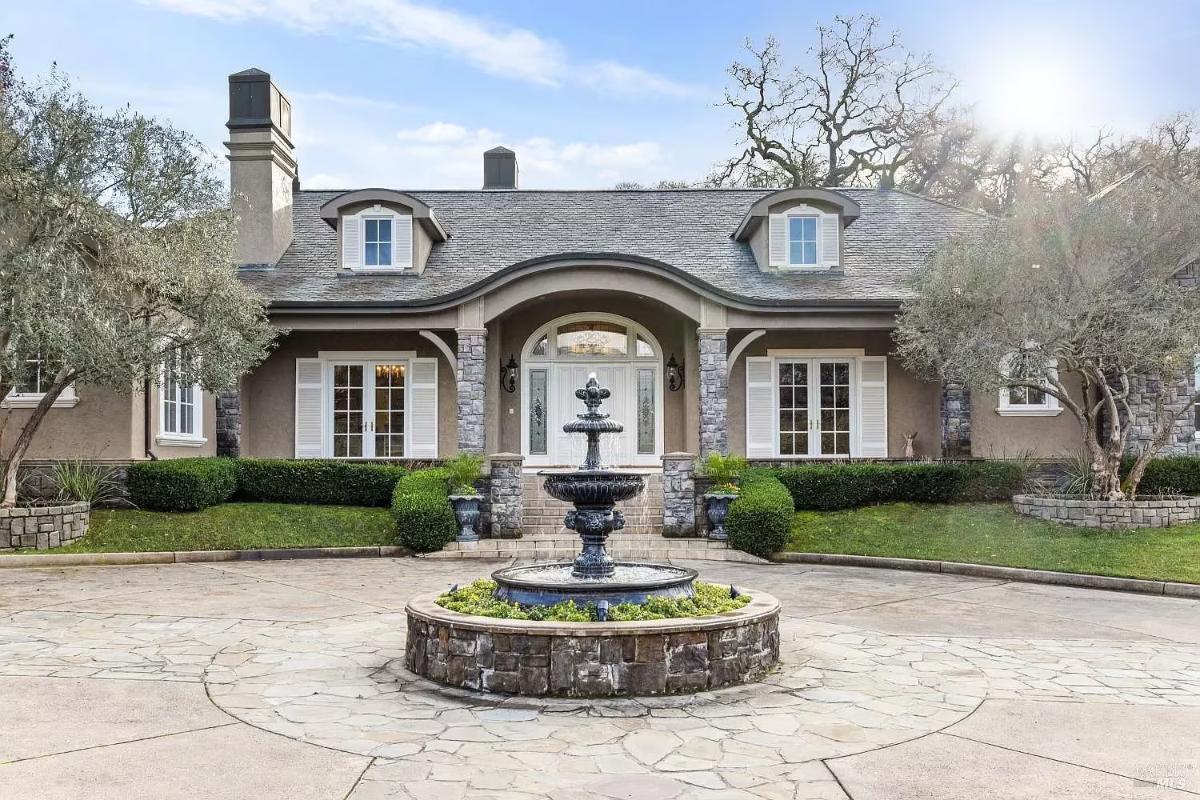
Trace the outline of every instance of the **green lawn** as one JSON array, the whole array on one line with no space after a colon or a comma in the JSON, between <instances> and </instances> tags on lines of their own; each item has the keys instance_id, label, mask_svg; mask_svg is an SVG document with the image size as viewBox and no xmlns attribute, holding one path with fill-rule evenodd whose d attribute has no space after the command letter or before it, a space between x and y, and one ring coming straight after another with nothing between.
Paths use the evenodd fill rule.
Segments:
<instances>
[{"instance_id":1,"label":"green lawn","mask_svg":"<svg viewBox=\"0 0 1200 800\"><path fill-rule=\"evenodd\" d=\"M88 535L71 545L54 549L54 553L114 552L139 552L391 545L397 544L395 524L387 509L377 508L259 503L230 503L191 513L172 513L135 510L97 510L92 513ZM20 550L15 552L30 554L33 550Z\"/></svg>"},{"instance_id":2,"label":"green lawn","mask_svg":"<svg viewBox=\"0 0 1200 800\"><path fill-rule=\"evenodd\" d=\"M1138 578L1200 583L1200 524L1125 532L1095 531L1058 525L1018 516L1007 503L987 503L944 506L899 503L837 512L798 512L794 517L791 540L787 549L792 551L865 555L953 561Z\"/></svg>"}]
</instances>

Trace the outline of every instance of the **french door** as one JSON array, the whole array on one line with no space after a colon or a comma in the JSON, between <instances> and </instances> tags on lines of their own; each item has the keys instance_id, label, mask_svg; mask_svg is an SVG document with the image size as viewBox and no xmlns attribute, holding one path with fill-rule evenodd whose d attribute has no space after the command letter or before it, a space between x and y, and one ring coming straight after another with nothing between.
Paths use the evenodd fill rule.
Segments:
<instances>
[{"instance_id":1,"label":"french door","mask_svg":"<svg viewBox=\"0 0 1200 800\"><path fill-rule=\"evenodd\" d=\"M850 456L854 419L852 399L853 391L853 363L848 360L815 358L779 360L777 364L777 390L776 409L778 417L777 447L780 457L813 456Z\"/></svg>"},{"instance_id":2,"label":"french door","mask_svg":"<svg viewBox=\"0 0 1200 800\"><path fill-rule=\"evenodd\" d=\"M405 401L408 363L371 361L339 361L330 364L329 384L331 397L327 407L331 416L329 429L332 437L330 452L334 458L400 458L405 456L406 424Z\"/></svg>"}]
</instances>

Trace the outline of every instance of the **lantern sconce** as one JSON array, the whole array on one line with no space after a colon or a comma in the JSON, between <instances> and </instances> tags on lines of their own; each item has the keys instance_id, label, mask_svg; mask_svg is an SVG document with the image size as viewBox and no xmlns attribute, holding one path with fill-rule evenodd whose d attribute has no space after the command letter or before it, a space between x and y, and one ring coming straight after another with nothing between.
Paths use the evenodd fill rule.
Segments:
<instances>
[{"instance_id":1,"label":"lantern sconce","mask_svg":"<svg viewBox=\"0 0 1200 800\"><path fill-rule=\"evenodd\" d=\"M510 354L509 360L507 364L502 366L500 372L500 381L502 389L509 393L514 393L517 386L519 372L517 363L514 356Z\"/></svg>"},{"instance_id":2,"label":"lantern sconce","mask_svg":"<svg viewBox=\"0 0 1200 800\"><path fill-rule=\"evenodd\" d=\"M673 353L666 364L666 381L668 389L673 392L678 391L683 385L684 381L683 370L683 366L677 362Z\"/></svg>"}]
</instances>

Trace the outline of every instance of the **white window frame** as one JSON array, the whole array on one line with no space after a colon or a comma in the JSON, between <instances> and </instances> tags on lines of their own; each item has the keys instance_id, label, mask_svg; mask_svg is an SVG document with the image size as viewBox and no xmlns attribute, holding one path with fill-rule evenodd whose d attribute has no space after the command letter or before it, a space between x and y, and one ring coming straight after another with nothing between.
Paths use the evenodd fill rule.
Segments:
<instances>
[{"instance_id":1,"label":"white window frame","mask_svg":"<svg viewBox=\"0 0 1200 800\"><path fill-rule=\"evenodd\" d=\"M1043 389L1044 401L1039 404L1019 403L1015 404L1011 402L1010 389L1014 387L1003 386L998 393L998 404L996 411L1000 416L1023 417L1051 417L1058 416L1062 411L1058 398ZM1013 356L1009 355L1000 366L1003 374L1008 375L1009 364ZM1051 363L1048 368L1053 372L1056 364ZM1044 387L1049 389L1049 383L1045 383Z\"/></svg>"},{"instance_id":2,"label":"white window frame","mask_svg":"<svg viewBox=\"0 0 1200 800\"><path fill-rule=\"evenodd\" d=\"M365 461L406 459L411 457L412 443L412 379L413 363L417 356L416 351L320 351L317 355L322 364L322 457L344 461ZM364 427L363 436L363 452L367 453L368 445L373 454L369 456L333 456L334 436L332 418L334 385L333 374L335 365L362 365L364 369L364 397L363 410L364 426L374 422L374 384L373 369L378 364L401 364L405 369L404 404L404 447L402 456L374 456L374 449L373 426L369 431ZM368 391L367 384L367 375L371 374L371 386Z\"/></svg>"},{"instance_id":3,"label":"white window frame","mask_svg":"<svg viewBox=\"0 0 1200 800\"><path fill-rule=\"evenodd\" d=\"M207 439L204 435L204 393L198 383L192 384L192 432L167 431L167 406L169 402L176 406L176 421L180 419L179 409L184 405L178 395L183 386L178 383L171 384L168 380L167 363L160 366L160 386L157 404L159 421L156 442L161 445L172 446L199 447L207 443ZM171 356L175 359L181 358L177 348ZM171 399L172 387L175 386L175 397Z\"/></svg>"},{"instance_id":4,"label":"white window frame","mask_svg":"<svg viewBox=\"0 0 1200 800\"><path fill-rule=\"evenodd\" d=\"M390 213L380 213L374 211L360 215L361 232L360 255L360 269L368 271L383 270L395 270L404 269L397 265L396 251L397 227L397 216ZM367 235L367 225L368 221L388 221L390 225L389 263L385 264L368 265L366 256L368 242Z\"/></svg>"},{"instance_id":5,"label":"white window frame","mask_svg":"<svg viewBox=\"0 0 1200 800\"><path fill-rule=\"evenodd\" d=\"M782 460L834 460L860 457L862 449L859 413L860 402L859 367L858 360L866 355L865 349L861 348L811 350L807 349L769 349L767 354L771 359L772 410L771 415L773 457ZM812 454L813 442L819 442L819 408L814 409L810 402L810 453L780 455L779 396L779 364L790 362L809 362L819 368L820 362L849 362L850 372L850 442L848 454ZM808 383L814 394L819 393L819 383L814 383L811 369ZM811 423L814 419L818 423L815 428Z\"/></svg>"},{"instance_id":6,"label":"white window frame","mask_svg":"<svg viewBox=\"0 0 1200 800\"><path fill-rule=\"evenodd\" d=\"M783 214L785 229L785 245L784 262L779 268L783 270L802 271L824 270L824 256L822 242L823 211L807 205L799 205L790 208ZM811 218L815 219L816 255L816 261L812 264L805 264L791 263L791 247L790 224L792 218Z\"/></svg>"},{"instance_id":7,"label":"white window frame","mask_svg":"<svg viewBox=\"0 0 1200 800\"><path fill-rule=\"evenodd\" d=\"M40 404L45 395L45 392L20 392L14 387L4 399L0 406L7 409L25 409L34 408ZM71 408L78 404L78 399L75 384L71 383L63 389L52 405L53 409ZM36 363L39 376L45 360L40 357L33 359L26 359L26 363Z\"/></svg>"},{"instance_id":8,"label":"white window frame","mask_svg":"<svg viewBox=\"0 0 1200 800\"><path fill-rule=\"evenodd\" d=\"M1200 393L1200 354L1196 354L1194 361L1194 381L1193 388L1195 392ZM1194 433L1194 439L1200 442L1200 402L1193 407L1193 412L1196 423L1196 429Z\"/></svg>"}]
</instances>

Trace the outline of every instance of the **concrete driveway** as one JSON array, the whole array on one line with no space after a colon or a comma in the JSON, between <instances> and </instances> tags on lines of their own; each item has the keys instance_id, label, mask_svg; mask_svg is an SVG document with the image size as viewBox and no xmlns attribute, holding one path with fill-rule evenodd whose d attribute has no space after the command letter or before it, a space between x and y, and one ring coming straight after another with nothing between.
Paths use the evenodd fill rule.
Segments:
<instances>
[{"instance_id":1,"label":"concrete driveway","mask_svg":"<svg viewBox=\"0 0 1200 800\"><path fill-rule=\"evenodd\" d=\"M497 564L381 559L0 570L0 799L255 798L353 800L676 798L793 800L1019 798L1182 798L1200 796L1200 602L937 575L847 568L696 563L704 579L771 591L784 603L782 667L762 683L696 697L600 702L499 700L442 691L403 671L404 604L409 596L486 574Z\"/></svg>"}]
</instances>

